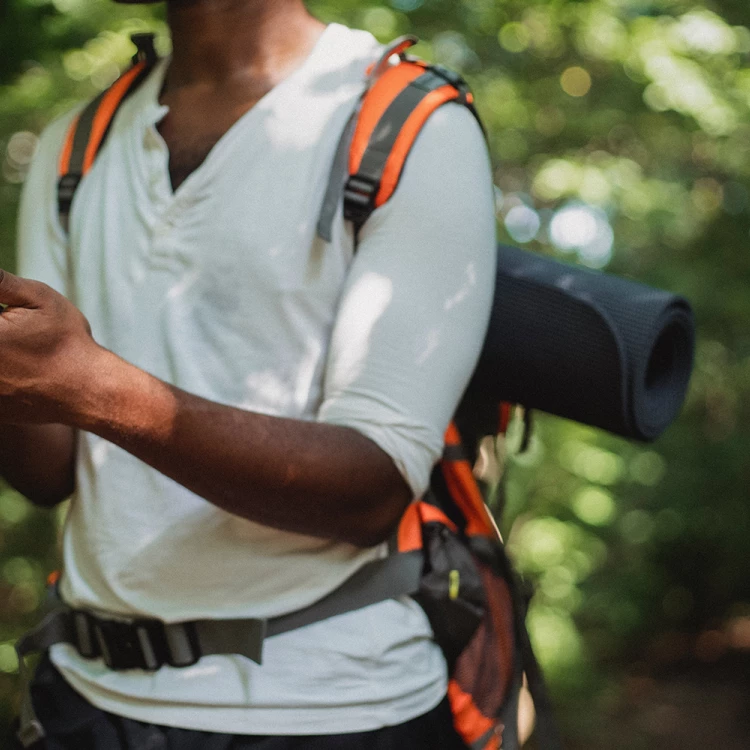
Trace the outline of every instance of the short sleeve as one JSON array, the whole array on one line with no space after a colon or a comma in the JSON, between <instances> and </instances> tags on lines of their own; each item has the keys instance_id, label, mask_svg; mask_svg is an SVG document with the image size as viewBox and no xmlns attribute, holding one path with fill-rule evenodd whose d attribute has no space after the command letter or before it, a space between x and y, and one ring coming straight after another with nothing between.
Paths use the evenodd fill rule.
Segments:
<instances>
[{"instance_id":1,"label":"short sleeve","mask_svg":"<svg viewBox=\"0 0 750 750\"><path fill-rule=\"evenodd\" d=\"M348 276L332 336L319 420L358 429L390 455L417 498L427 489L431 469L441 455L445 431L478 360L486 331L495 287L496 231L492 174L483 134L473 115L461 105L447 104L433 114L421 132L406 163L399 186L389 202L373 213L361 232L359 245Z\"/></svg>"},{"instance_id":2,"label":"short sleeve","mask_svg":"<svg viewBox=\"0 0 750 750\"><path fill-rule=\"evenodd\" d=\"M31 166L23 187L18 219L17 246L18 273L22 276L43 282L69 297L70 285L67 257L67 238L60 225L57 210L56 192L57 178L57 164L64 137L75 113L71 113L51 124L41 135Z\"/></svg>"}]
</instances>

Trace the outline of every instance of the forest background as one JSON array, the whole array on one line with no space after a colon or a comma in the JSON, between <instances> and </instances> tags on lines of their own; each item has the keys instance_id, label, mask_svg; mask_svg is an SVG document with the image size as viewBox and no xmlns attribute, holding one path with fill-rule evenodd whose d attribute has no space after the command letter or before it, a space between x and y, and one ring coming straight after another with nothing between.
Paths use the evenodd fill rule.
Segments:
<instances>
[{"instance_id":1,"label":"forest background","mask_svg":"<svg viewBox=\"0 0 750 750\"><path fill-rule=\"evenodd\" d=\"M550 682L569 748L746 748L750 746L750 359L750 10L746 0L424 0L310 0L318 17L370 30L384 42L409 31L423 39L417 53L463 72L472 84L488 131L496 169L498 225L503 240L535 251L615 273L681 293L693 302L698 324L696 366L686 405L678 421L653 445L636 444L556 418L540 418L528 453L510 458L501 488L506 508L501 522L517 566L537 585L528 624ZM120 6L108 0L4 0L0 14L0 266L14 268L15 217L20 189L41 130L51 119L110 84L132 54L131 32L154 30L162 53L170 49L161 6ZM5 486L0 489L0 743L18 703L14 640L35 618L48 572L56 567L59 531L65 509L43 513ZM519 440L511 433L510 454Z\"/></svg>"}]
</instances>

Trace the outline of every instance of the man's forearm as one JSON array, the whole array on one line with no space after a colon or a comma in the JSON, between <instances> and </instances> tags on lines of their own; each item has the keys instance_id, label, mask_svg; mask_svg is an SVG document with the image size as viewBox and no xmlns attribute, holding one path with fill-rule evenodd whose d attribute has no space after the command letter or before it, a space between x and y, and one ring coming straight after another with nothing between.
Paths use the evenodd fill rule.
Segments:
<instances>
[{"instance_id":1,"label":"man's forearm","mask_svg":"<svg viewBox=\"0 0 750 750\"><path fill-rule=\"evenodd\" d=\"M12 486L37 505L51 507L65 499L74 490L75 438L75 430L68 426L57 424L41 425L4 425L0 430L0 475Z\"/></svg>"},{"instance_id":2,"label":"man's forearm","mask_svg":"<svg viewBox=\"0 0 750 750\"><path fill-rule=\"evenodd\" d=\"M212 503L229 512L271 527L370 546L387 538L410 499L410 491L387 453L357 431L339 426L268 416L220 405L176 389L129 364L107 350L101 350L91 370L93 375L74 410L71 422L114 443Z\"/></svg>"}]
</instances>

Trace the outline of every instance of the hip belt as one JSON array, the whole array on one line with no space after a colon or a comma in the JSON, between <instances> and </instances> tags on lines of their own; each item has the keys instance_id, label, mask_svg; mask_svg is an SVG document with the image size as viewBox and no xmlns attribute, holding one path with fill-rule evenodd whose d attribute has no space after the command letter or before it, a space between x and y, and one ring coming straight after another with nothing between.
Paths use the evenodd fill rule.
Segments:
<instances>
[{"instance_id":1,"label":"hip belt","mask_svg":"<svg viewBox=\"0 0 750 750\"><path fill-rule=\"evenodd\" d=\"M134 669L155 671L164 666L183 668L194 665L204 656L223 654L241 655L261 665L264 639L389 599L415 594L419 591L424 558L420 549L367 563L333 592L307 607L289 614L267 619L254 618L213 620L209 619L174 623L167 623L157 619L108 616L67 606L60 598L55 587L50 590L52 609L36 627L22 637L16 645L22 692L19 738L25 749L44 738L44 731L34 712L30 694L31 671L25 660L29 654L45 651L57 643L71 644L83 658L101 658L108 668L119 671Z\"/></svg>"}]
</instances>

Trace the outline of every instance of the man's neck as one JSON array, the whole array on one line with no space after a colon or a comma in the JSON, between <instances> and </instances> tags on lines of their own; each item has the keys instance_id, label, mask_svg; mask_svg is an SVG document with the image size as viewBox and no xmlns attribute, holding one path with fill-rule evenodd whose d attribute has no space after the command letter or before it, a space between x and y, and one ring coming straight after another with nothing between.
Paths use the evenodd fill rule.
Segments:
<instances>
[{"instance_id":1,"label":"man's neck","mask_svg":"<svg viewBox=\"0 0 750 750\"><path fill-rule=\"evenodd\" d=\"M172 35L173 51L165 88L171 90L198 85L217 87L235 84L243 80L266 83L270 88L299 66L308 55L322 32L324 25L309 14L301 0L170 0L167 7L169 24Z\"/></svg>"}]
</instances>

